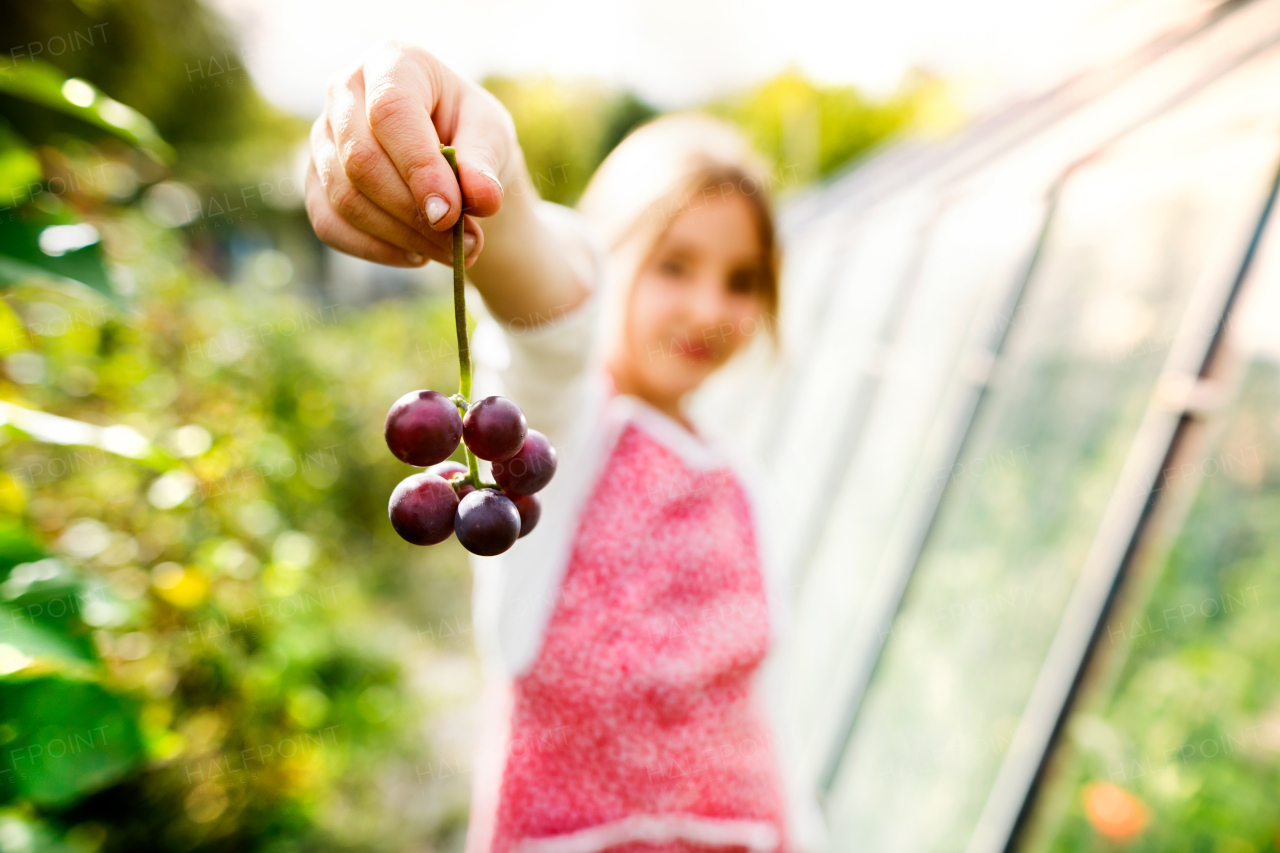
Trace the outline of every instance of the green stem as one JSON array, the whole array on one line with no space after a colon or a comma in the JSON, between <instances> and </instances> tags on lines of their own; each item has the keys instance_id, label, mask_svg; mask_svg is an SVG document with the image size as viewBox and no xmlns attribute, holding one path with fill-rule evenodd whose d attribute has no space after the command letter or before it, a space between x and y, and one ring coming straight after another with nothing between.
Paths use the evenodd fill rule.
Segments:
<instances>
[{"instance_id":1,"label":"green stem","mask_svg":"<svg viewBox=\"0 0 1280 853\"><path fill-rule=\"evenodd\" d=\"M471 391L471 368L466 319L464 269L464 243L465 229L464 218L461 212L452 229L453 255L453 296L460 374L460 384L459 393L465 403L469 404ZM464 444L464 451L467 462L469 479L474 487L481 488L477 459ZM454 147L441 146L441 152L451 167L460 189L460 176Z\"/></svg>"}]
</instances>

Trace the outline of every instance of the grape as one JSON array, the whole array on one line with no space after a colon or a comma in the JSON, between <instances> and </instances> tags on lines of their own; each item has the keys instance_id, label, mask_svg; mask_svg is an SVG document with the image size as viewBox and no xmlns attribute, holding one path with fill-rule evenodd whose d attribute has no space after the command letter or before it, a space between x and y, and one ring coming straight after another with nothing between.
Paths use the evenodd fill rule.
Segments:
<instances>
[{"instance_id":1,"label":"grape","mask_svg":"<svg viewBox=\"0 0 1280 853\"><path fill-rule=\"evenodd\" d=\"M459 474L468 474L468 467L462 463L454 461L446 461L429 467L427 472L435 474L448 481Z\"/></svg>"},{"instance_id":2,"label":"grape","mask_svg":"<svg viewBox=\"0 0 1280 853\"><path fill-rule=\"evenodd\" d=\"M400 482L391 495L388 511L391 522L397 533L408 542L419 545L432 545L445 541L453 531L458 504L458 499L450 485L436 474L424 472L409 476Z\"/></svg>"},{"instance_id":3,"label":"grape","mask_svg":"<svg viewBox=\"0 0 1280 853\"><path fill-rule=\"evenodd\" d=\"M491 395L471 405L463 419L463 437L468 448L479 458L491 461L499 461L509 459L519 451L524 441L528 428L526 418L518 406L507 398Z\"/></svg>"},{"instance_id":4,"label":"grape","mask_svg":"<svg viewBox=\"0 0 1280 853\"><path fill-rule=\"evenodd\" d=\"M430 467L427 472L437 474L447 481L451 480L459 474L465 475L469 472L467 466L461 463L453 461L447 461ZM468 483L455 486L455 490L459 499L474 491L474 487Z\"/></svg>"},{"instance_id":5,"label":"grape","mask_svg":"<svg viewBox=\"0 0 1280 853\"><path fill-rule=\"evenodd\" d=\"M494 478L504 491L513 495L531 495L545 487L555 473L557 461L556 452L545 436L536 430L529 429L524 442L518 453L509 460L493 463L492 469Z\"/></svg>"},{"instance_id":6,"label":"grape","mask_svg":"<svg viewBox=\"0 0 1280 853\"><path fill-rule=\"evenodd\" d=\"M492 489L480 489L469 494L460 502L454 522L454 528L459 540L468 551L483 556L493 556L508 550L520 535L521 523L519 511L509 498Z\"/></svg>"},{"instance_id":7,"label":"grape","mask_svg":"<svg viewBox=\"0 0 1280 853\"><path fill-rule=\"evenodd\" d=\"M404 395L395 402L388 412L384 426L384 433L388 446L396 457L409 464L424 467L441 462L449 457L457 447L463 432L462 421L455 404L447 397L435 391L419 390Z\"/></svg>"},{"instance_id":8,"label":"grape","mask_svg":"<svg viewBox=\"0 0 1280 853\"><path fill-rule=\"evenodd\" d=\"M522 538L533 531L540 519L541 511L540 499L535 495L526 495L524 496L508 496L515 505L519 513L521 522L519 538Z\"/></svg>"}]
</instances>

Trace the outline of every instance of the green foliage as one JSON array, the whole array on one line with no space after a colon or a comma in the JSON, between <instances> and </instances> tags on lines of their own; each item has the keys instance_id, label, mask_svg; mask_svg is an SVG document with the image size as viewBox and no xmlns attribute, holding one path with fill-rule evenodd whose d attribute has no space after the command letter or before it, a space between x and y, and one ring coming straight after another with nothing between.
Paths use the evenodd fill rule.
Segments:
<instances>
[{"instance_id":1,"label":"green foliage","mask_svg":"<svg viewBox=\"0 0 1280 853\"><path fill-rule=\"evenodd\" d=\"M52 253L46 252L41 246L41 237L51 228L74 226L74 220L68 215L51 215L37 209L30 209L21 220L10 222L0 229L0 284L10 284L22 281L34 275L41 275L74 284L87 285L105 295L114 296L97 242L96 232L90 231L87 238L93 240L90 244L76 249Z\"/></svg>"},{"instance_id":2,"label":"green foliage","mask_svg":"<svg viewBox=\"0 0 1280 853\"><path fill-rule=\"evenodd\" d=\"M542 198L564 204L576 202L599 163L631 129L658 113L629 92L620 92L585 83L571 84L551 78L518 81L510 78L490 77L483 83L507 108L512 115L535 189Z\"/></svg>"},{"instance_id":3,"label":"green foliage","mask_svg":"<svg viewBox=\"0 0 1280 853\"><path fill-rule=\"evenodd\" d=\"M41 181L42 171L39 159L21 136L16 133L8 123L0 120L0 199L11 199L15 204L27 200L30 186Z\"/></svg>"},{"instance_id":4,"label":"green foliage","mask_svg":"<svg viewBox=\"0 0 1280 853\"><path fill-rule=\"evenodd\" d=\"M280 112L265 102L253 88L243 53L218 17L197 0L46 0L40 3L5 3L4 17L8 48L1 63L6 70L0 82L0 118L18 130L43 167L45 185L33 201L54 212L136 201L136 193L162 178L176 178L193 188L200 199L240 199L253 209L259 225L277 225L300 219L303 194L291 176L291 160L306 136L307 122ZM0 211L25 201L5 192L5 155L0 153ZM141 149L129 150L120 140L136 143ZM93 97L87 108L76 105ZM64 92L68 78L76 81Z\"/></svg>"},{"instance_id":5,"label":"green foliage","mask_svg":"<svg viewBox=\"0 0 1280 853\"><path fill-rule=\"evenodd\" d=\"M25 210L21 217L12 217L0 234L0 285L15 283L38 273L72 284L83 284L110 296L106 270L97 246L98 236L91 226L75 225L76 220L62 204ZM172 160L173 152L143 115L104 95L87 81L68 77L54 67L29 57L25 64L0 68L0 93L91 124L134 145L159 162ZM34 197L33 188L42 189L42 166L25 140L0 117L0 203L6 200L15 206Z\"/></svg>"},{"instance_id":6,"label":"green foliage","mask_svg":"<svg viewBox=\"0 0 1280 853\"><path fill-rule=\"evenodd\" d=\"M25 100L95 125L108 132L122 137L163 162L173 159L173 151L146 118L131 108L107 96L87 81L69 77L55 67L37 59L29 59L23 64L16 63L0 69L0 93Z\"/></svg>"},{"instance_id":7,"label":"green foliage","mask_svg":"<svg viewBox=\"0 0 1280 853\"><path fill-rule=\"evenodd\" d=\"M773 166L780 188L790 190L839 170L867 151L940 111L946 92L937 80L917 74L892 97L879 103L849 86L819 86L795 71L787 71L746 92L712 102L705 109L738 124ZM503 102L513 116L534 184L541 197L566 204L574 204L601 161L630 130L659 113L630 93L582 83L575 84L550 78L520 81L496 76L485 81L485 86Z\"/></svg>"},{"instance_id":8,"label":"green foliage","mask_svg":"<svg viewBox=\"0 0 1280 853\"><path fill-rule=\"evenodd\" d=\"M469 671L466 562L456 546L418 550L399 541L385 520L386 495L407 469L385 452L380 429L386 402L407 387L456 385L449 303L434 296L410 306L390 303L357 314L284 292L231 290L182 263L183 246L139 214L118 219L103 247L109 258L142 240L154 265L141 270L132 313L92 312L63 292L27 284L8 296L10 354L42 359L45 378L24 384L0 382L0 398L67 417L130 424L170 461L168 472L90 447L42 443L9 426L3 430L5 470L0 496L12 519L0 529L0 657L13 670L0 684L0 734L6 753L35 746L31 770L0 778L0 801L18 805L54 838L77 833L99 836L100 849L257 849L268 844L390 849L411 841L448 840L465 819L466 776L436 772L458 757L423 736L421 725L458 701L442 674ZM55 741L78 731L82 748L71 757ZM401 680L409 667L425 675L419 690ZM93 390L64 381L88 369ZM376 794L390 782L405 792L398 800ZM71 320L50 332L58 308Z\"/></svg>"},{"instance_id":9,"label":"green foliage","mask_svg":"<svg viewBox=\"0 0 1280 853\"><path fill-rule=\"evenodd\" d=\"M1125 847L1130 851L1274 850L1280 823L1280 724L1280 623L1275 619L1273 599L1280 573L1280 371L1272 364L1256 363L1250 371L1238 402L1223 422L1221 436L1185 479L1178 468L1171 485L1195 484L1199 492L1170 552L1151 567L1156 582L1148 595L1135 589L1103 628L1095 687L1069 724L1032 829L1020 849L1054 851L1111 851L1117 848L1090 819L1084 796L1090 784L1113 784L1132 795L1140 831Z\"/></svg>"},{"instance_id":10,"label":"green foliage","mask_svg":"<svg viewBox=\"0 0 1280 853\"><path fill-rule=\"evenodd\" d=\"M797 71L787 71L742 94L712 103L709 110L739 124L762 153L771 161L780 182L792 189L798 184L831 175L868 150L902 132L944 97L940 82L920 75L911 79L895 95L883 102L875 102L851 86L824 86L813 83Z\"/></svg>"},{"instance_id":11,"label":"green foliage","mask_svg":"<svg viewBox=\"0 0 1280 853\"><path fill-rule=\"evenodd\" d=\"M7 719L14 720L12 740L6 746L7 765L4 781L0 783L0 801L23 799L39 805L54 806L64 804L118 779L140 763L143 749L136 722L136 710L128 700L93 683L62 678L38 678L24 681L0 681L0 704Z\"/></svg>"},{"instance_id":12,"label":"green foliage","mask_svg":"<svg viewBox=\"0 0 1280 853\"><path fill-rule=\"evenodd\" d=\"M148 117L160 135L190 158L194 148L212 143L237 144L249 138L260 140L292 123L265 104L254 90L244 65L244 55L219 17L196 0L45 0L39 3L5 2L4 12L7 52L5 59L18 76L30 77L34 63L54 65L66 76L88 80L107 95ZM46 131L59 127L44 117L28 112L21 127Z\"/></svg>"}]
</instances>

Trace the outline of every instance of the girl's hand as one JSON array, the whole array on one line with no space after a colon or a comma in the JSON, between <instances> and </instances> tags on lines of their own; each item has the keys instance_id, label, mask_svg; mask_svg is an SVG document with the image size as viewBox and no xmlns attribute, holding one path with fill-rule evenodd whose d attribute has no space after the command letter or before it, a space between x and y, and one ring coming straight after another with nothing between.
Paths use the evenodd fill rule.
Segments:
<instances>
[{"instance_id":1,"label":"girl's hand","mask_svg":"<svg viewBox=\"0 0 1280 853\"><path fill-rule=\"evenodd\" d=\"M360 66L337 75L329 84L324 114L314 123L311 133L312 159L306 182L306 208L316 233L328 246L363 259L394 266L418 266L430 259L452 264L451 227L466 210L466 265L474 263L484 243L483 233L471 216L492 217L504 204L503 182L512 167L523 168L512 121L502 104L480 87L460 78L427 51L395 41L380 45ZM441 144L452 145L456 150L462 188L439 150Z\"/></svg>"}]
</instances>

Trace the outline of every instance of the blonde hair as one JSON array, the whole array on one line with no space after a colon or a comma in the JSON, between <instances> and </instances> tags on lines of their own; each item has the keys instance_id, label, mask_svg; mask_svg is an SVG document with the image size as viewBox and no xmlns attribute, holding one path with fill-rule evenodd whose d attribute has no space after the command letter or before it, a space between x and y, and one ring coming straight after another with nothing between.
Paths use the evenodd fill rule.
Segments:
<instances>
[{"instance_id":1,"label":"blonde hair","mask_svg":"<svg viewBox=\"0 0 1280 853\"><path fill-rule=\"evenodd\" d=\"M577 207L604 240L611 255L615 293L611 294L617 313L624 311L635 276L673 220L682 212L703 206L712 199L735 193L742 195L755 210L763 258L760 295L765 313L776 316L779 301L778 282L779 254L769 190L771 179L767 165L733 126L707 115L688 113L663 116L634 130L605 158L588 185ZM773 332L777 324L769 321L768 328Z\"/></svg>"}]
</instances>

